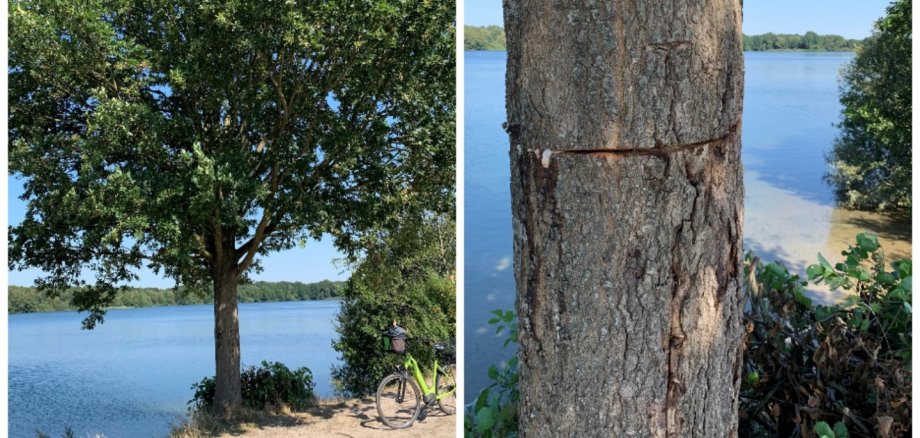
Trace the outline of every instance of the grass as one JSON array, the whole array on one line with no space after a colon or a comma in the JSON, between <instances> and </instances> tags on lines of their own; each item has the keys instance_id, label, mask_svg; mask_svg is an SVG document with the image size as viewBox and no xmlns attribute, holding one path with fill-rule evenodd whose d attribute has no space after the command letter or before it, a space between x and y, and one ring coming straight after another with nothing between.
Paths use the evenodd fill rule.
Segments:
<instances>
[{"instance_id":1,"label":"grass","mask_svg":"<svg viewBox=\"0 0 920 438\"><path fill-rule=\"evenodd\" d=\"M226 434L241 434L253 426L271 424L285 424L291 422L292 418L290 409L284 406L259 410L243 407L229 415L217 415L203 411L193 411L187 420L172 426L169 436L171 438L197 438L214 437Z\"/></svg>"},{"instance_id":2,"label":"grass","mask_svg":"<svg viewBox=\"0 0 920 438\"><path fill-rule=\"evenodd\" d=\"M169 438L209 438L229 434L237 435L244 433L248 430L268 426L291 426L301 422L287 405L282 405L259 410L246 407L242 407L231 415L218 416L205 411L191 411L189 418L171 427ZM310 409L319 409L323 411L323 407L342 405L349 400L339 397L330 397L317 399L317 406Z\"/></svg>"}]
</instances>

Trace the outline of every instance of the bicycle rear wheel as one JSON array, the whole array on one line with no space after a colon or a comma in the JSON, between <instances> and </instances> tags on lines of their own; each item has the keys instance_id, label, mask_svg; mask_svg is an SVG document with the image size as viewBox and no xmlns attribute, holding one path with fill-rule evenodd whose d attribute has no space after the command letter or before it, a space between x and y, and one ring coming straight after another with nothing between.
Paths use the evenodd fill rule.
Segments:
<instances>
[{"instance_id":1,"label":"bicycle rear wheel","mask_svg":"<svg viewBox=\"0 0 920 438\"><path fill-rule=\"evenodd\" d=\"M388 376L380 383L376 395L376 404L379 417L383 423L392 428L397 429L407 428L416 420L420 412L422 399L421 392L417 384L410 378L402 374L397 373Z\"/></svg>"},{"instance_id":2,"label":"bicycle rear wheel","mask_svg":"<svg viewBox=\"0 0 920 438\"><path fill-rule=\"evenodd\" d=\"M439 367L436 379L436 396L449 393L448 395L438 399L439 408L447 415L453 415L456 411L456 366L452 364L444 367Z\"/></svg>"}]
</instances>

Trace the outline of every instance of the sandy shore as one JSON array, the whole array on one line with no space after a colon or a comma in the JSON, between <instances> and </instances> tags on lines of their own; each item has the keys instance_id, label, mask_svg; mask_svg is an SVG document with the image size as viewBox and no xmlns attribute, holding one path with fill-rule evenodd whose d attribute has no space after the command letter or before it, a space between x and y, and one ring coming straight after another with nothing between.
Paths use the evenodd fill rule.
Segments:
<instances>
[{"instance_id":1,"label":"sandy shore","mask_svg":"<svg viewBox=\"0 0 920 438\"><path fill-rule=\"evenodd\" d=\"M456 436L455 429L458 415L447 416L435 408L430 410L426 419L422 422L417 421L408 429L396 430L390 429L378 419L373 397L331 402L321 402L320 406L304 413L295 413L274 417L263 424L242 424L239 431L220 435L224 437L266 438L271 437L287 438L314 437L344 437L367 438L385 437L452 438Z\"/></svg>"}]
</instances>

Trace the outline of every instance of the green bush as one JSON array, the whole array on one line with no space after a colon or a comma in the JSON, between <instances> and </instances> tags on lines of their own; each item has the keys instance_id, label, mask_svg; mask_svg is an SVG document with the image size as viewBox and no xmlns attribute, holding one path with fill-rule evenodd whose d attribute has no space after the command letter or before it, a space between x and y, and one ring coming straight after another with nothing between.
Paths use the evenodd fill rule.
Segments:
<instances>
[{"instance_id":1,"label":"green bush","mask_svg":"<svg viewBox=\"0 0 920 438\"><path fill-rule=\"evenodd\" d=\"M261 367L250 366L242 371L241 375L242 397L244 406L255 409L275 408L283 406L287 406L295 410L303 410L316 404L316 398L314 392L314 384L311 371L305 367L292 371L280 362L274 362L262 361ZM206 377L200 382L192 385L194 393L193 399L189 403L199 410L212 410L215 393L215 381L213 377Z\"/></svg>"},{"instance_id":2,"label":"green bush","mask_svg":"<svg viewBox=\"0 0 920 438\"><path fill-rule=\"evenodd\" d=\"M517 355L508 360L506 366L501 368L495 365L489 366L488 375L492 382L489 386L481 391L473 404L467 408L464 425L465 436L479 436L487 438L498 437L517 437L518 425L518 415L517 411L519 398L518 386L520 375ZM496 325L496 335L506 331L508 335L503 346L517 343L518 329L516 316L512 310L492 310L494 317L489 320L489 324Z\"/></svg>"},{"instance_id":3,"label":"green bush","mask_svg":"<svg viewBox=\"0 0 920 438\"><path fill-rule=\"evenodd\" d=\"M338 393L351 397L374 393L381 380L396 369L403 357L382 351L381 331L389 327L394 319L408 331L410 337L439 341L454 338L456 331L456 286L452 277L455 267L454 224L451 216L432 216L420 220L405 220L396 232L386 235L368 248L342 291L341 307L336 319L335 329L341 335L333 344L333 348L341 354L342 363L333 368L332 375ZM435 357L433 350L425 343L409 341L410 353L426 368Z\"/></svg>"},{"instance_id":4,"label":"green bush","mask_svg":"<svg viewBox=\"0 0 920 438\"><path fill-rule=\"evenodd\" d=\"M849 430L848 436L899 436L910 430L911 388L911 261L895 261L888 271L877 237L860 233L855 244L842 253L844 261L833 266L819 254L819 263L808 267L809 280L851 292L843 302L830 306L814 306L801 289L806 283L776 262L764 266L749 254L746 259L751 301L745 320L748 333L741 393L740 434L744 436L808 436L802 430L813 431L820 435L841 436L839 432ZM834 434L825 434L827 423L835 423Z\"/></svg>"}]
</instances>

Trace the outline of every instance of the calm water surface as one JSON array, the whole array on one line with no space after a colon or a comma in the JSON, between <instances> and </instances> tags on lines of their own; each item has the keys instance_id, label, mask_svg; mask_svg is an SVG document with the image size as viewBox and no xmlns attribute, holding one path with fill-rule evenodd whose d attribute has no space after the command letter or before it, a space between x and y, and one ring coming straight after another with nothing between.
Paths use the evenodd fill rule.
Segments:
<instances>
[{"instance_id":1,"label":"calm water surface","mask_svg":"<svg viewBox=\"0 0 920 438\"><path fill-rule=\"evenodd\" d=\"M187 412L187 403L192 397L191 384L214 374L213 309L211 305L110 310L104 324L91 331L80 330L81 315L71 312L9 315L9 437L34 437L36 428L51 436L60 436L69 425L79 438L100 433L108 437L163 437L169 433L170 425L180 422ZM263 360L280 361L292 369L307 365L313 373L317 393L322 396L331 395L330 374L331 366L339 363L337 354L330 345L337 335L333 328L333 319L339 308L339 301L240 304L241 355L243 365L257 365Z\"/></svg>"},{"instance_id":2,"label":"calm water surface","mask_svg":"<svg viewBox=\"0 0 920 438\"><path fill-rule=\"evenodd\" d=\"M875 214L848 211L835 206L833 192L821 179L827 168L824 158L838 133L833 124L840 120L837 78L840 67L853 58L851 53L745 53L746 70L742 141L742 153L745 172L745 204L744 247L754 251L763 260L781 260L794 272L802 273L820 251L833 262L860 231L869 230L878 233L889 257L910 257L910 223ZM501 340L487 324L489 310L514 307L514 291L507 135L500 128L505 118L504 95L505 52L465 52L465 284L465 328L466 392L468 400L489 382L485 372L489 365L511 357L513 350L501 348ZM836 299L840 295L824 290L812 290L815 299L826 302Z\"/></svg>"}]
</instances>

